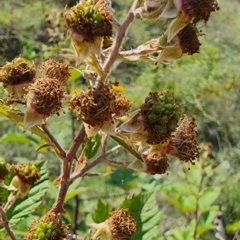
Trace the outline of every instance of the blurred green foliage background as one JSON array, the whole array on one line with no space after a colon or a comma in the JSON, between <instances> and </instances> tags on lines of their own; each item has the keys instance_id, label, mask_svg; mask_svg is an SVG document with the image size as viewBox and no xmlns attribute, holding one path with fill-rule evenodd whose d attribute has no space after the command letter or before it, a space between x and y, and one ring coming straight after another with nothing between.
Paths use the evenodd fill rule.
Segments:
<instances>
[{"instance_id":1,"label":"blurred green foliage background","mask_svg":"<svg viewBox=\"0 0 240 240\"><path fill-rule=\"evenodd\" d=\"M130 194L154 193L157 200L158 217L144 234L140 239L187 239L216 239L216 228L212 222L216 220L217 212L221 212L221 221L225 234L223 239L232 239L240 227L240 127L239 123L240 115L240 23L238 19L240 14L240 2L236 0L220 0L220 11L214 13L207 26L201 26L204 36L200 37L201 47L201 53L193 56L185 56L180 60L170 65L153 65L143 62L138 63L118 62L109 77L110 81L117 81L126 88L126 94L133 104L131 109L136 109L144 100L149 91L173 92L183 104L186 113L196 119L200 135L199 140L203 147L200 163L195 166L189 166L189 171L177 162L171 167L167 176L159 177L154 177L143 174L134 177L130 170L112 170L113 174L98 179L92 178L77 181L72 185L66 200L66 207L67 213L65 219L71 226L71 232L78 233L87 232L86 224L92 219L96 220L103 213L103 209L114 209L123 201L124 197ZM9 0L1 3L0 14L0 66L20 55L28 59L32 59L38 64L43 60L50 58L62 60L62 49L70 48L70 40L65 30L61 15L65 5L72 6L76 1L53 0L49 1ZM43 159L48 159L48 170L52 182L59 173L59 166L58 161L52 152L48 149L37 150L44 142L29 133L23 133L22 129L0 115L0 154L10 163L30 160ZM124 43L124 48L130 49L147 40L158 37L162 32L159 22L137 20L132 24ZM72 114L66 113L60 120L56 117L52 117L49 122L51 130L62 145L67 147L80 123L72 123ZM46 195L39 209L15 227L16 234L21 237L32 220L45 213L51 206L56 195L56 186L52 183L49 188L50 195ZM112 5L120 22L124 17L131 2L126 0L119 1L115 0ZM82 76L76 76L72 87L84 88L87 84ZM115 158L126 158L126 153L120 152ZM154 227L150 235L145 234ZM4 237L4 233L0 231L0 238ZM99 171L109 171L103 167ZM152 219L155 212L151 212ZM0 96L4 96L2 90Z\"/></svg>"}]
</instances>

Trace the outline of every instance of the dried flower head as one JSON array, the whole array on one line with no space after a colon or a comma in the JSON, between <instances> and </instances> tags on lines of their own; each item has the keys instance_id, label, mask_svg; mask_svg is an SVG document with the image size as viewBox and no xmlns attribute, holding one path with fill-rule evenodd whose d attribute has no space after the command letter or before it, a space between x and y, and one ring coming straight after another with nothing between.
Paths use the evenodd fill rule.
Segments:
<instances>
[{"instance_id":1,"label":"dried flower head","mask_svg":"<svg viewBox=\"0 0 240 240\"><path fill-rule=\"evenodd\" d=\"M36 72L35 66L33 62L28 61L23 58L19 57L20 58L15 58L12 62L8 63L0 69L0 82L3 82L5 86L6 85L11 85L11 86L20 84L28 82L31 82L35 76Z\"/></svg>"},{"instance_id":2,"label":"dried flower head","mask_svg":"<svg viewBox=\"0 0 240 240\"><path fill-rule=\"evenodd\" d=\"M142 155L141 155L145 165L146 170L145 171L146 173L154 175L155 174L162 174L166 173L169 165L168 162L168 157L163 153L157 149L152 149L148 152L143 152Z\"/></svg>"},{"instance_id":3,"label":"dried flower head","mask_svg":"<svg viewBox=\"0 0 240 240\"><path fill-rule=\"evenodd\" d=\"M64 85L70 76L70 70L67 64L63 63L60 63L52 59L49 59L49 60L42 62L40 69L41 72L43 77L46 77L58 80L58 81Z\"/></svg>"},{"instance_id":4,"label":"dried flower head","mask_svg":"<svg viewBox=\"0 0 240 240\"><path fill-rule=\"evenodd\" d=\"M77 113L79 119L81 119L86 123L93 127L97 126L102 127L105 123L113 121L113 116L120 116L126 112L129 109L130 105L129 101L124 98L121 94L117 93L112 90L111 86L106 84L102 86L98 89L94 89L90 88L89 89L78 94L73 95L72 99L70 101L69 108L73 110Z\"/></svg>"},{"instance_id":5,"label":"dried flower head","mask_svg":"<svg viewBox=\"0 0 240 240\"><path fill-rule=\"evenodd\" d=\"M60 214L56 214L55 212L51 211L47 213L42 217L36 221L35 221L28 227L28 231L24 238L24 240L62 240L66 239L68 229L66 225L62 223L61 219L60 218Z\"/></svg>"},{"instance_id":6,"label":"dried flower head","mask_svg":"<svg viewBox=\"0 0 240 240\"><path fill-rule=\"evenodd\" d=\"M83 40L87 42L94 42L96 37L105 36L112 36L112 13L108 9L108 1L104 0L83 0L79 3L73 7L64 14L64 18L66 23L67 28L72 32L74 32L82 36Z\"/></svg>"},{"instance_id":7,"label":"dried flower head","mask_svg":"<svg viewBox=\"0 0 240 240\"><path fill-rule=\"evenodd\" d=\"M64 95L64 89L62 85L58 80L46 77L44 78L39 78L29 87L29 91L26 97L27 101L27 106L28 110L32 110L36 114L42 115L46 117L58 112L61 108Z\"/></svg>"},{"instance_id":8,"label":"dried flower head","mask_svg":"<svg viewBox=\"0 0 240 240\"><path fill-rule=\"evenodd\" d=\"M78 118L83 120L86 123L92 126L93 127L97 126L101 127L102 126L107 122L112 121L112 111L114 99L114 97L111 92L109 86L105 85L99 89L95 90L91 88L78 94L75 94L71 100L70 103L69 107L77 112Z\"/></svg>"},{"instance_id":9,"label":"dried flower head","mask_svg":"<svg viewBox=\"0 0 240 240\"><path fill-rule=\"evenodd\" d=\"M191 19L193 24L196 25L198 22L203 21L205 24L209 20L211 13L216 11L220 9L219 8L217 0L174 0L175 4L177 7L177 9L181 11Z\"/></svg>"},{"instance_id":10,"label":"dried flower head","mask_svg":"<svg viewBox=\"0 0 240 240\"><path fill-rule=\"evenodd\" d=\"M22 182L28 184L32 186L40 177L39 171L36 165L32 163L26 163L22 164L18 164L14 166L14 170L16 175Z\"/></svg>"},{"instance_id":11,"label":"dried flower head","mask_svg":"<svg viewBox=\"0 0 240 240\"><path fill-rule=\"evenodd\" d=\"M111 217L107 220L107 223L109 227L113 238L111 239L118 240L129 240L133 234L137 231L136 225L136 221L135 221L133 216L130 214L128 209L126 208L122 208L111 213Z\"/></svg>"},{"instance_id":12,"label":"dried flower head","mask_svg":"<svg viewBox=\"0 0 240 240\"><path fill-rule=\"evenodd\" d=\"M143 119L144 130L147 131L148 138L147 142L150 144L157 144L165 142L171 135L172 132L176 129L181 113L180 105L177 104L175 98L170 95L157 92L150 92L146 98L144 104L140 107L141 111L140 113Z\"/></svg>"},{"instance_id":13,"label":"dried flower head","mask_svg":"<svg viewBox=\"0 0 240 240\"><path fill-rule=\"evenodd\" d=\"M196 128L195 120L193 118L189 118L184 115L183 115L180 121L180 123L176 130L172 135L167 147L166 148L166 153L176 157L180 159L181 161L190 162L193 164L193 160L194 160L199 157L199 148L198 144L196 140L198 133L195 128Z\"/></svg>"},{"instance_id":14,"label":"dried flower head","mask_svg":"<svg viewBox=\"0 0 240 240\"><path fill-rule=\"evenodd\" d=\"M178 32L177 37L179 39L179 43L183 53L185 53L189 55L193 55L195 53L199 53L199 51L201 44L198 39L199 33L196 27L195 27L191 24L186 25L181 31Z\"/></svg>"}]
</instances>

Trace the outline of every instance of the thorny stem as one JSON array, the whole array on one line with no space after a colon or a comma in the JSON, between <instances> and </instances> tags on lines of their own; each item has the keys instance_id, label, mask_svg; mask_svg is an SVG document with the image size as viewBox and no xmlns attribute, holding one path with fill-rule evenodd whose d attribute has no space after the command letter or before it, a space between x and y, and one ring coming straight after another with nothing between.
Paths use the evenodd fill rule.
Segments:
<instances>
[{"instance_id":1,"label":"thorny stem","mask_svg":"<svg viewBox=\"0 0 240 240\"><path fill-rule=\"evenodd\" d=\"M17 239L11 229L8 223L7 218L5 212L1 206L0 209L0 217L1 215L0 221L0 225L2 225L6 230L6 231L11 238L13 240L17 240Z\"/></svg>"},{"instance_id":2,"label":"thorny stem","mask_svg":"<svg viewBox=\"0 0 240 240\"><path fill-rule=\"evenodd\" d=\"M64 200L68 190L68 188L70 184L71 183L69 178L70 176L70 174L72 162L76 155L76 153L79 148L79 147L83 142L86 135L84 126L82 126L78 134L74 140L72 145L68 152L67 151L66 158L63 160L62 165L61 176L59 189L57 198L53 206L53 210L57 213L62 213L64 212L63 208Z\"/></svg>"},{"instance_id":3,"label":"thorny stem","mask_svg":"<svg viewBox=\"0 0 240 240\"><path fill-rule=\"evenodd\" d=\"M102 68L104 73L102 76L98 76L95 86L96 88L100 87L102 82L104 81L108 74L113 64L117 58L119 53L119 50L121 46L123 39L128 28L134 19L134 10L138 7L139 3L140 0L135 0L133 3L131 8L125 20L122 25L120 25L116 36L114 39L110 52L104 63Z\"/></svg>"}]
</instances>

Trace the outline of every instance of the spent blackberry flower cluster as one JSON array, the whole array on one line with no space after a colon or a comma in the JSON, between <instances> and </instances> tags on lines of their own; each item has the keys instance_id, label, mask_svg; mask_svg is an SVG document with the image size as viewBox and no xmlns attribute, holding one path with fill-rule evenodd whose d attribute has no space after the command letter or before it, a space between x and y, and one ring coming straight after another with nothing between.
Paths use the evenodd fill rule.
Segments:
<instances>
[{"instance_id":1,"label":"spent blackberry flower cluster","mask_svg":"<svg viewBox=\"0 0 240 240\"><path fill-rule=\"evenodd\" d=\"M114 92L110 85L107 84L102 86L98 89L94 89L90 88L78 94L75 94L70 101L69 107L77 113L78 118L84 121L84 122L92 127L96 127L96 126L101 128L105 123L109 122L113 122L113 116L121 116L129 109L130 105L129 101L124 98L121 94Z\"/></svg>"},{"instance_id":2,"label":"spent blackberry flower cluster","mask_svg":"<svg viewBox=\"0 0 240 240\"><path fill-rule=\"evenodd\" d=\"M185 115L182 114L181 107L173 96L169 94L165 94L157 92L152 92L145 98L145 103L141 105L137 113L129 120L121 125L118 129L117 133L122 137L127 138L128 143L139 153L139 157L129 164L128 168L133 169L136 173L141 172L145 172L149 174L161 174L166 173L169 165L169 155L172 155L180 160L194 164L193 160L199 157L199 148L196 139L198 135L194 119L189 118Z\"/></svg>"},{"instance_id":3,"label":"spent blackberry flower cluster","mask_svg":"<svg viewBox=\"0 0 240 240\"><path fill-rule=\"evenodd\" d=\"M157 174L162 174L166 173L169 166L169 162L168 164L169 159L166 154L160 151L158 150L160 149L155 149L151 147L146 150L142 152L141 156L143 160L144 168L144 172L145 172L152 175Z\"/></svg>"},{"instance_id":4,"label":"spent blackberry flower cluster","mask_svg":"<svg viewBox=\"0 0 240 240\"><path fill-rule=\"evenodd\" d=\"M14 166L14 168L15 176L13 177L9 186L9 190L14 192L9 196L17 196L21 198L27 195L30 190L32 187L36 182L36 181L40 179L40 174L38 169L36 165L32 163L27 163L23 164L18 164Z\"/></svg>"},{"instance_id":5,"label":"spent blackberry flower cluster","mask_svg":"<svg viewBox=\"0 0 240 240\"><path fill-rule=\"evenodd\" d=\"M42 64L40 68L40 70L42 77L46 77L58 80L58 81L64 85L67 81L71 74L70 75L70 70L68 65L64 63L60 63L52 59L49 59L49 60L42 62Z\"/></svg>"},{"instance_id":6,"label":"spent blackberry flower cluster","mask_svg":"<svg viewBox=\"0 0 240 240\"><path fill-rule=\"evenodd\" d=\"M123 208L118 210L117 210L110 213L110 217L106 221L102 223L96 224L94 223L90 225L94 228L94 232L91 239L99 239L100 235L103 239L108 240L130 240L131 236L137 231L137 224L133 216L129 213L129 209L127 208Z\"/></svg>"},{"instance_id":7,"label":"spent blackberry flower cluster","mask_svg":"<svg viewBox=\"0 0 240 240\"><path fill-rule=\"evenodd\" d=\"M171 134L176 128L181 115L181 107L176 102L175 98L169 94L165 94L157 92L150 92L150 94L146 97L145 102L140 108L140 115L142 119L143 126L143 130L147 132L147 143L152 144L157 144L165 142L171 135Z\"/></svg>"},{"instance_id":8,"label":"spent blackberry flower cluster","mask_svg":"<svg viewBox=\"0 0 240 240\"><path fill-rule=\"evenodd\" d=\"M168 40L168 33L164 34L163 36L158 39L158 46L161 50L162 49L158 56L156 60L156 63L162 63L176 60L182 57L183 54L194 55L192 54L199 53L201 44L198 38L201 34L196 27L195 27L190 23L187 25L182 29L172 38L170 42Z\"/></svg>"},{"instance_id":9,"label":"spent blackberry flower cluster","mask_svg":"<svg viewBox=\"0 0 240 240\"><path fill-rule=\"evenodd\" d=\"M105 0L83 0L79 3L73 7L64 14L64 17L67 29L71 36L72 44L74 48L77 59L76 66L77 66L83 61L91 54L95 54L98 56L102 55L103 43L105 49L111 41L106 44L106 39L110 39L112 35L112 13L109 5L109 1Z\"/></svg>"},{"instance_id":10,"label":"spent blackberry flower cluster","mask_svg":"<svg viewBox=\"0 0 240 240\"><path fill-rule=\"evenodd\" d=\"M4 87L8 92L10 94L14 96L21 97L25 92L25 88L31 84L35 78L36 72L35 64L31 61L28 61L21 57L17 57L19 58L15 58L12 62L7 63L2 67L0 69L0 82L3 82Z\"/></svg>"},{"instance_id":11,"label":"spent blackberry flower cluster","mask_svg":"<svg viewBox=\"0 0 240 240\"><path fill-rule=\"evenodd\" d=\"M28 227L28 231L24 238L24 240L62 240L66 239L68 229L66 225L62 222L60 218L60 214L56 214L55 212L51 211L50 211L38 220L34 222Z\"/></svg>"},{"instance_id":12,"label":"spent blackberry flower cluster","mask_svg":"<svg viewBox=\"0 0 240 240\"><path fill-rule=\"evenodd\" d=\"M36 165L32 163L25 163L23 164L18 164L14 166L14 170L16 175L22 182L30 185L33 186L34 184L40 177L39 171Z\"/></svg>"},{"instance_id":13,"label":"spent blackberry flower cluster","mask_svg":"<svg viewBox=\"0 0 240 240\"><path fill-rule=\"evenodd\" d=\"M112 16L111 12L107 9L108 5L107 1L103 0L97 0L99 1L93 0L83 0L79 3L73 7L64 14L64 16L67 28L72 32L76 33L82 36L83 41L90 42L94 42L96 37L111 36L112 34L112 23L111 16Z\"/></svg>"},{"instance_id":14,"label":"spent blackberry flower cluster","mask_svg":"<svg viewBox=\"0 0 240 240\"><path fill-rule=\"evenodd\" d=\"M27 109L24 120L24 125L25 129L27 129L41 123L44 120L51 115L57 113L61 110L62 106L62 102L64 97L64 88L61 82L54 78L44 77L42 78L37 78L33 84L29 86L27 96L26 94L27 105Z\"/></svg>"},{"instance_id":15,"label":"spent blackberry flower cluster","mask_svg":"<svg viewBox=\"0 0 240 240\"><path fill-rule=\"evenodd\" d=\"M192 161L199 157L199 148L198 144L196 140L198 133L196 130L196 126L195 119L186 117L184 114L181 118L180 123L176 130L176 131L173 132L169 142L166 147L165 153L166 151L166 153L176 157L182 161L194 163Z\"/></svg>"},{"instance_id":16,"label":"spent blackberry flower cluster","mask_svg":"<svg viewBox=\"0 0 240 240\"><path fill-rule=\"evenodd\" d=\"M219 10L219 8L217 0L174 0L175 4L178 10L179 11L180 11L189 18L194 25L195 25L199 22L203 21L206 24L208 21L212 12Z\"/></svg>"}]
</instances>

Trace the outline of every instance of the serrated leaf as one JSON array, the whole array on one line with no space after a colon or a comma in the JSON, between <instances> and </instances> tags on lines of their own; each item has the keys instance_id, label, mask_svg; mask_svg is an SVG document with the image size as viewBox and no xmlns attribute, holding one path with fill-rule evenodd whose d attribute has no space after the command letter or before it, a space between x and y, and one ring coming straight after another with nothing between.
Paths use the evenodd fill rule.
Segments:
<instances>
[{"instance_id":1,"label":"serrated leaf","mask_svg":"<svg viewBox=\"0 0 240 240\"><path fill-rule=\"evenodd\" d=\"M97 207L94 214L93 213L92 219L93 219L95 223L99 223L103 222L107 219L109 218L109 212L112 210L109 204L107 204L103 203L99 198L97 205Z\"/></svg>"},{"instance_id":2,"label":"serrated leaf","mask_svg":"<svg viewBox=\"0 0 240 240\"><path fill-rule=\"evenodd\" d=\"M137 222L137 231L131 238L131 240L148 240L157 237L158 232L158 228L159 222L161 218L161 213L159 209L158 208L155 198L155 193L151 193L153 194L143 194L135 195L130 198L126 198L122 204L121 203L121 208L127 207L129 210L131 214L133 214L134 218Z\"/></svg>"},{"instance_id":3,"label":"serrated leaf","mask_svg":"<svg viewBox=\"0 0 240 240\"><path fill-rule=\"evenodd\" d=\"M41 177L29 192L27 196L22 199L18 199L11 207L6 213L10 226L16 225L17 223L30 214L35 211L35 210L41 203L41 199L42 197L48 189L49 182L46 170L46 166L45 162L41 162L36 164L41 169L40 173Z\"/></svg>"}]
</instances>

